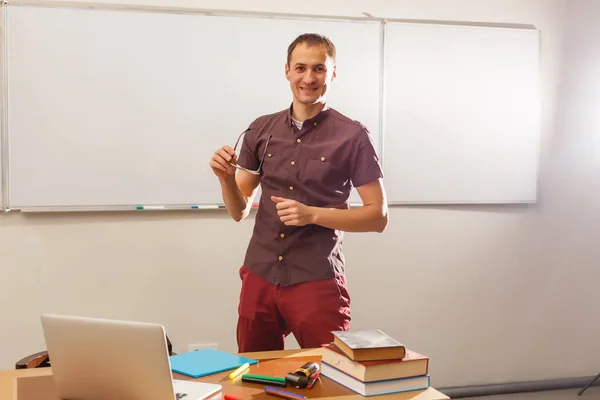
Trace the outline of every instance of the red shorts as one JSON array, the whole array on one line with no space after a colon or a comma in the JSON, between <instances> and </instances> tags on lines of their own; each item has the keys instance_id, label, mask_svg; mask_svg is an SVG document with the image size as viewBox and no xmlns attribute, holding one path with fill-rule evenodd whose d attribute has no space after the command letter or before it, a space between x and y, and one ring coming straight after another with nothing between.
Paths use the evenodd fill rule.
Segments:
<instances>
[{"instance_id":1,"label":"red shorts","mask_svg":"<svg viewBox=\"0 0 600 400\"><path fill-rule=\"evenodd\" d=\"M243 266L239 269L242 285L238 310L239 315L237 329L238 352L247 352L279 350L284 349L284 338L292 332L301 348L315 348L331 342L334 338L330 331L350 329L350 300L344 276L325 280L307 282L283 287L272 284L252 273Z\"/></svg>"}]
</instances>

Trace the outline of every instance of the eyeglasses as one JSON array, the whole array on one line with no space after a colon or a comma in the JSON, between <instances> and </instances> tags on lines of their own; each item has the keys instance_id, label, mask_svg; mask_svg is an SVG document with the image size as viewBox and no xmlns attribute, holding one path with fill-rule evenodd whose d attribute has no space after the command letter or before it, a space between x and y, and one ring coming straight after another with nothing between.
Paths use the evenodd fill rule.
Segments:
<instances>
[{"instance_id":1,"label":"eyeglasses","mask_svg":"<svg viewBox=\"0 0 600 400\"><path fill-rule=\"evenodd\" d=\"M264 151L262 156L257 170L251 170L243 167L237 164L228 163L237 169L242 170L254 175L262 175L262 167L265 157L267 153L267 149L270 141L272 137L270 134L265 145ZM233 149L235 155L237 152L237 148L240 141L242 137L246 133L252 129L250 127L243 132L239 136L237 140Z\"/></svg>"}]
</instances>

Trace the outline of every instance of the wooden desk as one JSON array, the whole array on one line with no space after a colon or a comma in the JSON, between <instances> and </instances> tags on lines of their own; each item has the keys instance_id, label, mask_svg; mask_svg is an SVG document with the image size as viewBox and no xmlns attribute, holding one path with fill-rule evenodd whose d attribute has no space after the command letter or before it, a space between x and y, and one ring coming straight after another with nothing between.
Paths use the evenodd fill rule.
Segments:
<instances>
[{"instance_id":1,"label":"wooden desk","mask_svg":"<svg viewBox=\"0 0 600 400\"><path fill-rule=\"evenodd\" d=\"M0 399L25 400L59 400L54 391L51 368L40 368L23 370L0 371ZM283 376L308 361L321 361L321 349L312 350L290 350L270 352L248 353L242 355L259 360L258 364L250 367L249 373L277 376ZM197 379L201 381L221 383L224 389L207 400L221 400L224 393L244 399L259 399L272 400L277 398L265 394L262 385L244 383L237 379L233 382L227 378L230 371ZM320 381L311 390L287 388L285 390L300 392L306 395L309 399L316 398L323 400L337 399L341 398L345 400L364 400L365 398L327 378L322 376ZM449 397L432 388L423 391L377 396L376 400L448 400ZM175 379L193 379L182 375L174 374Z\"/></svg>"}]
</instances>

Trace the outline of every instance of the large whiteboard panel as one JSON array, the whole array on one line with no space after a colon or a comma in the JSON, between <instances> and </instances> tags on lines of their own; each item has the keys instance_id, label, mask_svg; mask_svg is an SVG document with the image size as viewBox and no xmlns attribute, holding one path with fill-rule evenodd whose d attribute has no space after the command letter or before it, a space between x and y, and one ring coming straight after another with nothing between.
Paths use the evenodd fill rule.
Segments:
<instances>
[{"instance_id":1,"label":"large whiteboard panel","mask_svg":"<svg viewBox=\"0 0 600 400\"><path fill-rule=\"evenodd\" d=\"M6 161L5 155L3 154L4 150L4 142L2 136L2 132L0 132L0 212L6 209L7 205L5 199L5 184L6 186L5 177L5 170L6 170L4 162Z\"/></svg>"},{"instance_id":2,"label":"large whiteboard panel","mask_svg":"<svg viewBox=\"0 0 600 400\"><path fill-rule=\"evenodd\" d=\"M2 104L2 108L0 116L0 212L6 211L8 206L7 195L7 173L8 173L6 152L7 152L6 120L5 109L4 104ZM4 90L4 89L0 83L0 90ZM2 102L0 100L0 105Z\"/></svg>"},{"instance_id":3,"label":"large whiteboard panel","mask_svg":"<svg viewBox=\"0 0 600 400\"><path fill-rule=\"evenodd\" d=\"M6 188L6 179L5 175L7 171L5 163L6 163L5 146L5 118L4 111L2 111L0 119L0 177L0 212L5 211L7 206L7 201L5 200Z\"/></svg>"},{"instance_id":4,"label":"large whiteboard panel","mask_svg":"<svg viewBox=\"0 0 600 400\"><path fill-rule=\"evenodd\" d=\"M536 30L462 26L401 23L389 23L386 28L385 51L385 126L383 142L387 192L391 203L506 203L535 201L537 188L538 146L540 133L539 88L539 38Z\"/></svg>"},{"instance_id":5,"label":"large whiteboard panel","mask_svg":"<svg viewBox=\"0 0 600 400\"><path fill-rule=\"evenodd\" d=\"M223 144L233 145L238 135L258 116L286 109L292 101L289 86L284 74L287 46L298 35L305 32L318 32L329 36L337 47L338 75L329 97L329 105L352 118L362 121L371 131L379 147L380 25L374 22L330 21L150 13L143 12L8 6L10 174L10 202L12 208L143 205L222 204L220 186L208 166L210 155Z\"/></svg>"},{"instance_id":6,"label":"large whiteboard panel","mask_svg":"<svg viewBox=\"0 0 600 400\"><path fill-rule=\"evenodd\" d=\"M0 67L0 208L0 212L5 211L8 203L5 198L7 194L6 184L7 184L6 178L7 170L6 161L7 163L6 150L6 114L5 93L6 89L5 84L5 69ZM2 34L0 34L0 66L5 61L6 37ZM5 7L0 7L0 28L1 32L5 32Z\"/></svg>"}]
</instances>

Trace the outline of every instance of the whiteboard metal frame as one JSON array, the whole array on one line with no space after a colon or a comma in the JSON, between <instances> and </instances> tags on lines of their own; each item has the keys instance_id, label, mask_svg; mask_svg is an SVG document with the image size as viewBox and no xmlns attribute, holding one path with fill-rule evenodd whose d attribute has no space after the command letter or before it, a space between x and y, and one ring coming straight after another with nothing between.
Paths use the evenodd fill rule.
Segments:
<instances>
[{"instance_id":1,"label":"whiteboard metal frame","mask_svg":"<svg viewBox=\"0 0 600 400\"><path fill-rule=\"evenodd\" d=\"M116 211L125 211L142 213L181 210L192 211L215 210L225 209L224 204L216 205L202 205L196 206L181 204L177 205L169 205L161 206L149 205L144 209L137 209L137 206L133 205L80 206L40 206L22 207L12 210L27 213L36 213L59 212L98 212L103 211L107 212Z\"/></svg>"},{"instance_id":2,"label":"whiteboard metal frame","mask_svg":"<svg viewBox=\"0 0 600 400\"><path fill-rule=\"evenodd\" d=\"M386 34L387 20L383 20L380 25L380 76L380 96L379 103L380 101L379 120L379 155L381 167L383 170L384 163L384 147L385 117L385 92L386 70L385 66L386 56L385 45L386 47ZM385 176L385 169L383 172Z\"/></svg>"},{"instance_id":3,"label":"whiteboard metal frame","mask_svg":"<svg viewBox=\"0 0 600 400\"><path fill-rule=\"evenodd\" d=\"M212 16L250 17L261 18L296 19L324 20L333 21L353 21L360 22L369 21L382 22L383 18L374 17L365 12L363 16L357 17L316 14L280 13L271 12L251 11L186 7L159 6L127 4L92 2L84 3L72 1L30 0L3 0L6 4L14 6L38 6L54 8L63 8L90 9L108 11L122 11L145 12L176 14L196 14Z\"/></svg>"},{"instance_id":4,"label":"whiteboard metal frame","mask_svg":"<svg viewBox=\"0 0 600 400\"><path fill-rule=\"evenodd\" d=\"M8 158L9 154L8 147L8 103L7 58L7 8L6 10L7 0L3 0L0 9L0 16L2 23L3 30L0 34L0 56L2 60L2 69L0 79L0 155L1 162L0 165L0 187L1 191L0 206L0 211L6 212L10 210L9 205L8 180L9 176L9 163Z\"/></svg>"}]
</instances>

